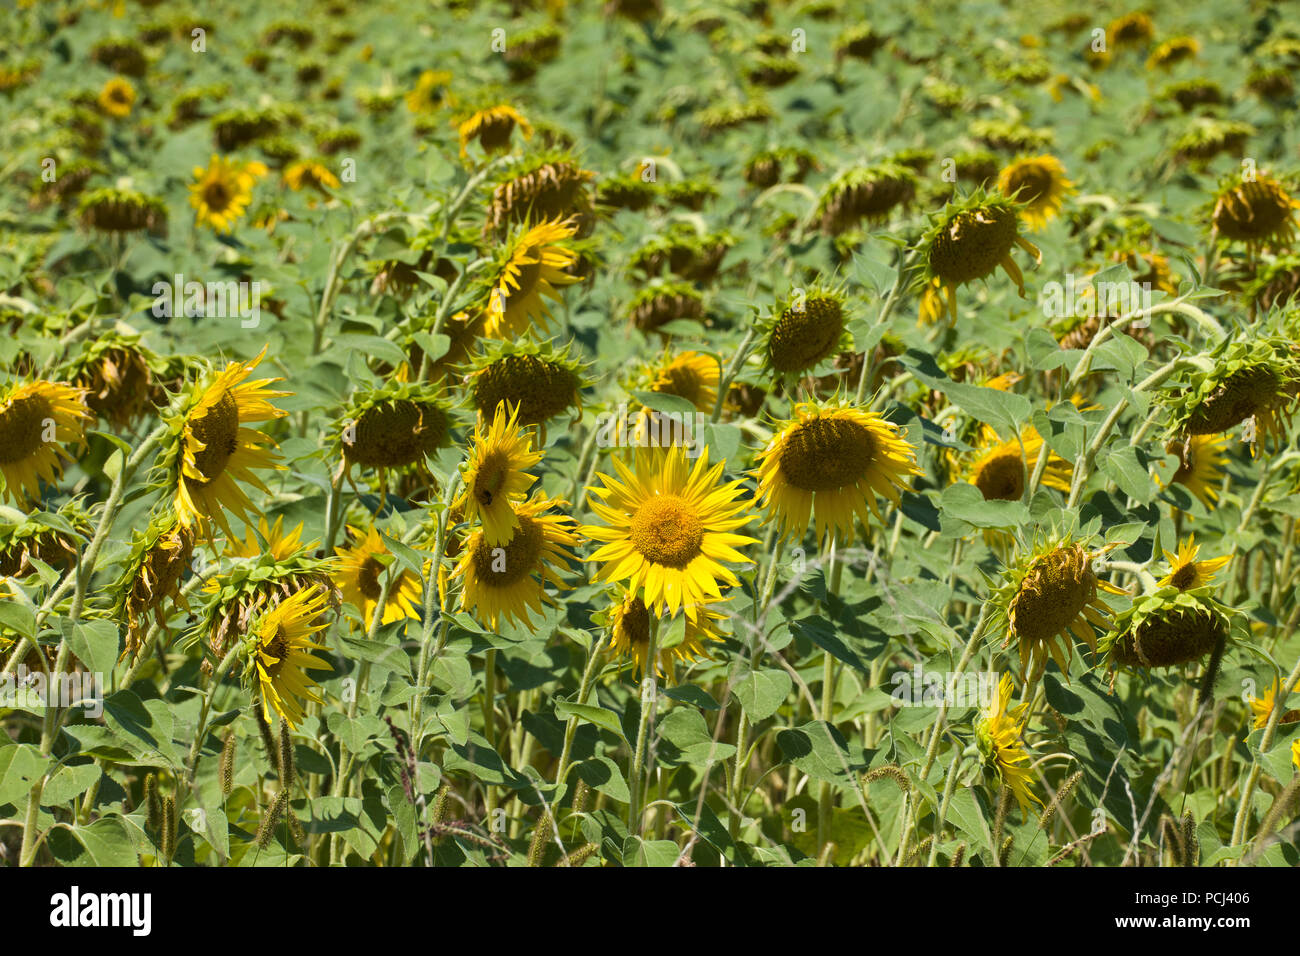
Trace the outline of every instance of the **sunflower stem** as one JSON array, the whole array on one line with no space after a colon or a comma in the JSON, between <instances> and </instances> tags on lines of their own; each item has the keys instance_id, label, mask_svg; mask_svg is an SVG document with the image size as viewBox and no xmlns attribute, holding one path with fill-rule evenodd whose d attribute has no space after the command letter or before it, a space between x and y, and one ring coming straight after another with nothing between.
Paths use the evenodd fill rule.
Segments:
<instances>
[{"instance_id":1,"label":"sunflower stem","mask_svg":"<svg viewBox=\"0 0 1300 956\"><path fill-rule=\"evenodd\" d=\"M1271 711L1256 753L1261 755L1270 749L1279 723L1285 709L1282 705L1300 682L1300 659L1279 691L1275 698L1276 703ZM1241 799L1234 822L1231 841L1233 847L1241 845L1245 839L1251 802L1262 769L1258 755L1253 762L1243 789Z\"/></svg>"},{"instance_id":2,"label":"sunflower stem","mask_svg":"<svg viewBox=\"0 0 1300 956\"><path fill-rule=\"evenodd\" d=\"M833 725L835 684L835 658L826 650L823 660L822 695L820 710L820 718L828 727ZM823 781L820 785L818 804L818 841L819 853L824 852L829 838L833 796L829 781ZM842 570L843 562L837 560L838 532L832 532L829 539L827 599L837 594Z\"/></svg>"},{"instance_id":3,"label":"sunflower stem","mask_svg":"<svg viewBox=\"0 0 1300 956\"><path fill-rule=\"evenodd\" d=\"M711 423L719 423L730 386L742 365L749 355L756 333L755 327L751 325L733 355L731 360L723 371L719 383L716 402L710 419Z\"/></svg>"},{"instance_id":4,"label":"sunflower stem","mask_svg":"<svg viewBox=\"0 0 1300 956\"><path fill-rule=\"evenodd\" d=\"M629 830L635 835L639 835L642 829L640 805L643 776L646 769L647 738L657 703L657 685L655 676L657 659L657 639L659 620L657 614L651 613L644 672L640 690L640 713L631 774L628 819Z\"/></svg>"}]
</instances>

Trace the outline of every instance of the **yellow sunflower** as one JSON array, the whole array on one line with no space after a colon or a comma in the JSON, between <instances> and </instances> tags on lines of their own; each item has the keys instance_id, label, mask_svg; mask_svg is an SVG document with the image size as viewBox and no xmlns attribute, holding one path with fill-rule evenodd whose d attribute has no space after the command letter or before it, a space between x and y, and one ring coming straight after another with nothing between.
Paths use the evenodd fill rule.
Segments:
<instances>
[{"instance_id":1,"label":"yellow sunflower","mask_svg":"<svg viewBox=\"0 0 1300 956\"><path fill-rule=\"evenodd\" d=\"M298 160L285 167L282 174L283 183L296 192L311 187L323 195L329 196L327 189L338 189L341 184L337 176L327 167L321 163L313 160Z\"/></svg>"},{"instance_id":2,"label":"yellow sunflower","mask_svg":"<svg viewBox=\"0 0 1300 956\"><path fill-rule=\"evenodd\" d=\"M460 155L466 158L469 142L477 140L484 151L489 153L505 149L515 128L518 127L526 140L533 136L533 128L526 118L509 105L499 105L478 111L456 124L460 142Z\"/></svg>"},{"instance_id":3,"label":"yellow sunflower","mask_svg":"<svg viewBox=\"0 0 1300 956\"><path fill-rule=\"evenodd\" d=\"M299 698L319 703L322 699L313 691L317 684L307 672L311 670L329 670L332 666L311 652L328 648L314 640L315 635L328 627L324 612L329 603L328 594L319 588L308 588L286 598L265 614L252 630L250 664L261 689L263 713L268 721L273 719L272 712L278 713L292 729L306 717Z\"/></svg>"},{"instance_id":4,"label":"yellow sunflower","mask_svg":"<svg viewBox=\"0 0 1300 956\"><path fill-rule=\"evenodd\" d=\"M300 523L287 533L283 531L283 515L277 516L272 526L263 515L257 519L256 533L251 525L246 526L244 540L230 539L225 552L226 556L241 558L257 558L265 554L270 556L278 563L285 561L300 551L317 549L319 540L304 544L301 537L304 525Z\"/></svg>"},{"instance_id":5,"label":"yellow sunflower","mask_svg":"<svg viewBox=\"0 0 1300 956\"><path fill-rule=\"evenodd\" d=\"M86 390L63 383L38 380L30 382L14 382L0 388L0 474L5 498L19 505L40 499L40 482L54 483L62 473L62 459L72 460L63 445L84 445L84 428L94 418L86 405Z\"/></svg>"},{"instance_id":6,"label":"yellow sunflower","mask_svg":"<svg viewBox=\"0 0 1300 956\"><path fill-rule=\"evenodd\" d=\"M711 413L716 405L718 384L720 380L720 369L717 359L710 355L695 351L684 351L666 364L652 370L651 391L677 396L691 402L699 412Z\"/></svg>"},{"instance_id":7,"label":"yellow sunflower","mask_svg":"<svg viewBox=\"0 0 1300 956\"><path fill-rule=\"evenodd\" d=\"M381 593L382 578L391 561L390 552L376 528L372 526L364 534L357 529L349 528L353 541L349 547L334 549L341 562L332 577L344 601L360 609L364 628L370 628ZM380 623L386 624L402 619L420 619L422 603L422 582L407 569L388 569L388 574L397 574L390 584Z\"/></svg>"},{"instance_id":8,"label":"yellow sunflower","mask_svg":"<svg viewBox=\"0 0 1300 956\"><path fill-rule=\"evenodd\" d=\"M425 114L434 112L448 100L447 87L453 77L449 71L426 70L421 73L414 89L407 93L405 100L408 110L417 114Z\"/></svg>"},{"instance_id":9,"label":"yellow sunflower","mask_svg":"<svg viewBox=\"0 0 1300 956\"><path fill-rule=\"evenodd\" d=\"M684 448L677 446L666 449L643 450L634 455L633 468L616 457L611 459L619 478L597 473L604 486L590 489L601 501L590 501L591 509L606 525L583 527L584 535L603 544L586 560L603 564L596 574L597 581L626 581L629 592L644 587L646 605L659 613L666 607L674 615L680 607L694 621L708 601L722 597L719 582L733 587L739 580L722 562L753 563L735 548L757 542L752 538L733 532L750 521L748 500L738 499L741 481L723 482L724 461L709 468L707 447L691 469Z\"/></svg>"},{"instance_id":10,"label":"yellow sunflower","mask_svg":"<svg viewBox=\"0 0 1300 956\"><path fill-rule=\"evenodd\" d=\"M1022 219L1031 230L1038 231L1059 214L1064 196L1074 187L1066 177L1064 166L1055 156L1045 155L1019 158L1003 169L998 180L998 191L1024 206L1019 210Z\"/></svg>"},{"instance_id":11,"label":"yellow sunflower","mask_svg":"<svg viewBox=\"0 0 1300 956\"><path fill-rule=\"evenodd\" d=\"M577 260L577 254L559 244L577 235L573 221L556 219L544 222L518 233L507 245L490 295L484 332L488 337L504 339L518 338L536 323L544 329L548 326L551 313L543 297L561 301L557 288L578 282L580 278L564 271Z\"/></svg>"},{"instance_id":12,"label":"yellow sunflower","mask_svg":"<svg viewBox=\"0 0 1300 956\"><path fill-rule=\"evenodd\" d=\"M1261 729L1265 727L1273 710L1277 705L1277 700L1282 688L1281 681L1275 677L1273 683L1264 693L1262 697L1258 698L1251 696L1249 704L1255 716L1253 725L1254 729ZM1279 724L1287 724L1300 722L1300 709L1292 709L1282 714L1279 719Z\"/></svg>"},{"instance_id":13,"label":"yellow sunflower","mask_svg":"<svg viewBox=\"0 0 1300 956\"><path fill-rule=\"evenodd\" d=\"M795 407L796 419L784 424L757 458L758 498L768 510L768 519L777 521L784 536L803 536L812 515L818 540L823 540L828 530L835 530L845 542L854 538L854 514L867 524L869 512L881 521L875 495L883 495L897 506L900 502L899 488L906 488L906 476L921 473L917 466L915 449L901 436L899 428L876 413L850 407L821 406L802 402Z\"/></svg>"},{"instance_id":14,"label":"yellow sunflower","mask_svg":"<svg viewBox=\"0 0 1300 956\"><path fill-rule=\"evenodd\" d=\"M266 347L251 362L232 362L207 385L187 413L181 426L177 482L173 506L180 524L187 529L214 521L231 537L223 508L247 521L248 498L237 482L244 481L264 491L268 490L250 469L276 467L273 453L264 446L275 444L262 432L246 426L251 423L276 419L288 414L272 405L270 399L290 394L265 387L279 378L245 381L266 354Z\"/></svg>"},{"instance_id":15,"label":"yellow sunflower","mask_svg":"<svg viewBox=\"0 0 1300 956\"><path fill-rule=\"evenodd\" d=\"M1177 441L1170 444L1166 451L1179 457L1179 465L1170 481L1181 484L1210 511L1216 506L1226 466L1226 449L1229 438L1225 435L1191 435L1185 442Z\"/></svg>"},{"instance_id":16,"label":"yellow sunflower","mask_svg":"<svg viewBox=\"0 0 1300 956\"><path fill-rule=\"evenodd\" d=\"M214 154L206 170L201 167L194 167L195 183L190 186L190 203L196 210L196 225L208 224L217 232L229 232L235 220L243 216L251 199L253 186L258 178L267 174L267 167L259 162L238 162L226 160Z\"/></svg>"},{"instance_id":17,"label":"yellow sunflower","mask_svg":"<svg viewBox=\"0 0 1300 956\"><path fill-rule=\"evenodd\" d=\"M471 612L480 623L497 631L503 621L515 621L532 631L529 611L541 613L543 604L553 603L545 590L547 583L566 588L556 569L567 570L568 563L574 559L570 549L578 544L573 519L566 515L546 515L547 509L568 505L565 501L537 495L515 509L518 525L509 540L495 546L488 544L482 529L476 530L469 536L453 573L462 583L460 610Z\"/></svg>"},{"instance_id":18,"label":"yellow sunflower","mask_svg":"<svg viewBox=\"0 0 1300 956\"><path fill-rule=\"evenodd\" d=\"M652 616L651 611L639 595L625 591L623 598L612 605L609 612L609 620L611 631L610 651L613 655L625 658L632 662L634 675L638 680L645 670ZM684 635L681 642L666 648L660 642L656 649L655 677L662 677L673 672L675 662L686 666L698 660L709 658L708 644L722 641L713 626L714 622L722 619L723 615L706 608L703 616L693 619L686 617L684 621ZM663 620L657 641L662 642L668 622Z\"/></svg>"},{"instance_id":19,"label":"yellow sunflower","mask_svg":"<svg viewBox=\"0 0 1300 956\"><path fill-rule=\"evenodd\" d=\"M1022 430L1020 440L1000 441L995 437L982 448L978 457L970 467L967 480L978 487L986 500L1019 501L1045 447L1042 437L1031 425ZM1041 480L1042 485L1068 493L1071 487L1072 466L1047 448L1048 457Z\"/></svg>"},{"instance_id":20,"label":"yellow sunflower","mask_svg":"<svg viewBox=\"0 0 1300 956\"><path fill-rule=\"evenodd\" d=\"M1180 546L1177 555L1168 551L1162 551L1170 567L1169 575L1157 582L1159 587L1172 586L1181 591L1192 590L1209 584L1217 571L1229 562L1231 555L1204 561L1195 561L1200 547L1194 542L1194 536L1190 535Z\"/></svg>"},{"instance_id":21,"label":"yellow sunflower","mask_svg":"<svg viewBox=\"0 0 1300 956\"><path fill-rule=\"evenodd\" d=\"M544 453L533 450L531 436L523 432L518 423L519 405L512 406L508 417L501 402L485 433L482 418L476 423L473 448L462 470L462 478L466 489L459 503L464 509L465 519L470 522L479 521L487 544L494 547L509 540L520 525L512 503L523 499L537 477L524 471L541 460Z\"/></svg>"},{"instance_id":22,"label":"yellow sunflower","mask_svg":"<svg viewBox=\"0 0 1300 956\"><path fill-rule=\"evenodd\" d=\"M1008 710L1008 705L1015 687L1010 674L1002 674L996 700L992 701L976 725L977 746L987 766L995 772L1002 784L1010 789L1023 813L1028 810L1032 802L1042 806L1042 802L1032 791L1032 777L1029 758L1021 739L1028 717L1028 701Z\"/></svg>"},{"instance_id":23,"label":"yellow sunflower","mask_svg":"<svg viewBox=\"0 0 1300 956\"><path fill-rule=\"evenodd\" d=\"M98 96L98 104L105 113L116 118L124 118L130 115L137 96L135 89L130 82L120 77L114 77L107 81Z\"/></svg>"}]
</instances>

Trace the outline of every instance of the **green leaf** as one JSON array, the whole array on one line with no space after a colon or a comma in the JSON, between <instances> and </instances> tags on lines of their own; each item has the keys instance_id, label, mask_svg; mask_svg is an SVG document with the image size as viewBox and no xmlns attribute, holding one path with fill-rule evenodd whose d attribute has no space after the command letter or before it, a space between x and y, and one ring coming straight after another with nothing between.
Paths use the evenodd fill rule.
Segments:
<instances>
[{"instance_id":1,"label":"green leaf","mask_svg":"<svg viewBox=\"0 0 1300 956\"><path fill-rule=\"evenodd\" d=\"M561 719L577 717L611 732L623 738L621 725L617 714L603 707L594 705L580 704L561 700L556 702L555 711L556 716Z\"/></svg>"},{"instance_id":2,"label":"green leaf","mask_svg":"<svg viewBox=\"0 0 1300 956\"><path fill-rule=\"evenodd\" d=\"M702 715L695 709L687 707L676 707L660 722L657 731L660 742L659 755L661 762L672 765L686 764L699 766L726 760L735 753L735 746L724 742L714 742Z\"/></svg>"},{"instance_id":3,"label":"green leaf","mask_svg":"<svg viewBox=\"0 0 1300 956\"><path fill-rule=\"evenodd\" d=\"M771 669L760 671L751 671L733 687L733 694L748 715L751 722L756 723L776 713L793 686L792 678L784 670Z\"/></svg>"},{"instance_id":4,"label":"green leaf","mask_svg":"<svg viewBox=\"0 0 1300 956\"><path fill-rule=\"evenodd\" d=\"M140 864L135 848L121 819L115 816L106 816L87 826L74 828L73 833L84 848L92 864L97 867L134 867Z\"/></svg>"},{"instance_id":5,"label":"green leaf","mask_svg":"<svg viewBox=\"0 0 1300 956\"><path fill-rule=\"evenodd\" d=\"M64 638L75 655L91 672L99 674L105 683L114 670L119 652L119 632L116 624L110 621L100 620L73 622L66 619L59 619L59 626Z\"/></svg>"},{"instance_id":6,"label":"green leaf","mask_svg":"<svg viewBox=\"0 0 1300 956\"><path fill-rule=\"evenodd\" d=\"M28 744L11 744L0 747L0 805L9 804L25 808L27 795L35 783L44 773L49 764L49 760L42 757L35 746Z\"/></svg>"},{"instance_id":7,"label":"green leaf","mask_svg":"<svg viewBox=\"0 0 1300 956\"><path fill-rule=\"evenodd\" d=\"M681 851L673 840L646 840L634 835L628 837L624 843L622 856L624 865L630 867L673 867Z\"/></svg>"},{"instance_id":8,"label":"green leaf","mask_svg":"<svg viewBox=\"0 0 1300 956\"><path fill-rule=\"evenodd\" d=\"M41 796L41 806L55 808L79 798L91 788L100 778L102 774L101 768L93 762L74 766L66 765L59 767L44 785Z\"/></svg>"},{"instance_id":9,"label":"green leaf","mask_svg":"<svg viewBox=\"0 0 1300 956\"><path fill-rule=\"evenodd\" d=\"M940 497L941 509L943 513L978 528L1000 528L1019 527L1029 522L1028 508L1020 501L985 500L983 494L975 485L965 482L957 482L947 487Z\"/></svg>"}]
</instances>

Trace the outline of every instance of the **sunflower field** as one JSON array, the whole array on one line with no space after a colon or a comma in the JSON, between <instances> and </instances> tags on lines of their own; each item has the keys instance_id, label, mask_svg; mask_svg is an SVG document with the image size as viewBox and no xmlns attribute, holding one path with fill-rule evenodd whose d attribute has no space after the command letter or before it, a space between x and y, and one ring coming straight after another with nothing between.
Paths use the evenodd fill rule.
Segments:
<instances>
[{"instance_id":1,"label":"sunflower field","mask_svg":"<svg viewBox=\"0 0 1300 956\"><path fill-rule=\"evenodd\" d=\"M583 866L1235 867L1300 865L1300 456L1299 21L1285 3L986 0L449 0L22 1L7 5L0 63L0 369L0 864L7 866Z\"/></svg>"}]
</instances>

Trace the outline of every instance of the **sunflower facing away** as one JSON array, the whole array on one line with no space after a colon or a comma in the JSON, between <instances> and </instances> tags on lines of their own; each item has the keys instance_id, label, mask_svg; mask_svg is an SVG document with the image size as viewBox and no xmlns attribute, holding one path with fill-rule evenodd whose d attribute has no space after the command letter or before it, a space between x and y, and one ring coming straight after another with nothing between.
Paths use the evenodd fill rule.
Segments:
<instances>
[{"instance_id":1,"label":"sunflower facing away","mask_svg":"<svg viewBox=\"0 0 1300 956\"><path fill-rule=\"evenodd\" d=\"M541 460L544 454L539 450L533 450L531 436L524 433L518 422L518 405L506 416L503 402L485 432L483 420L476 423L473 448L461 474L466 489L458 503L464 510L465 519L470 522L481 522L483 535L487 544L494 547L509 540L520 525L512 503L523 499L537 477L524 471Z\"/></svg>"},{"instance_id":2,"label":"sunflower facing away","mask_svg":"<svg viewBox=\"0 0 1300 956\"><path fill-rule=\"evenodd\" d=\"M544 329L549 325L550 311L543 298L561 301L557 288L578 282L579 278L565 271L577 260L577 254L560 244L577 234L572 220L556 220L544 222L520 232L507 242L500 267L490 293L485 335L503 339L520 337L536 323Z\"/></svg>"},{"instance_id":3,"label":"sunflower facing away","mask_svg":"<svg viewBox=\"0 0 1300 956\"><path fill-rule=\"evenodd\" d=\"M460 156L467 157L469 143L477 140L484 151L490 153L505 149L515 128L519 128L525 140L532 138L533 128L526 118L511 106L503 104L474 112L461 122L455 123L460 140Z\"/></svg>"},{"instance_id":4,"label":"sunflower facing away","mask_svg":"<svg viewBox=\"0 0 1300 956\"><path fill-rule=\"evenodd\" d=\"M917 467L915 450L900 434L900 429L877 413L853 408L800 403L795 409L796 418L782 426L757 459L758 497L785 536L803 536L812 516L819 542L832 529L845 541L854 539L854 514L866 524L871 514L881 521L875 495L884 496L897 506L900 501L899 488L906 488L906 475L922 473Z\"/></svg>"},{"instance_id":5,"label":"sunflower facing away","mask_svg":"<svg viewBox=\"0 0 1300 956\"><path fill-rule=\"evenodd\" d=\"M422 600L422 582L407 570L391 568L391 555L377 529L372 526L364 534L356 529L348 529L354 540L349 547L335 549L340 562L332 577L344 601L360 609L364 628L370 628L382 591L381 583L385 572L396 577L391 581L379 624L386 624L402 619L420 619Z\"/></svg>"},{"instance_id":6,"label":"sunflower facing away","mask_svg":"<svg viewBox=\"0 0 1300 956\"><path fill-rule=\"evenodd\" d=\"M1181 591L1174 587L1163 587L1134 600L1128 609L1116 617L1113 626L1100 645L1100 652L1113 674L1120 669L1134 670L1177 666L1192 663L1212 653L1216 646L1227 639L1230 623L1225 608L1208 595L1208 589Z\"/></svg>"},{"instance_id":7,"label":"sunflower facing away","mask_svg":"<svg viewBox=\"0 0 1300 956\"><path fill-rule=\"evenodd\" d=\"M207 169L195 166L194 175L197 181L190 186L190 203L196 210L196 225L208 225L218 232L229 232L235 221L243 216L252 196L252 189L258 178L267 174L267 167L259 162L244 163L226 160L214 154Z\"/></svg>"},{"instance_id":8,"label":"sunflower facing away","mask_svg":"<svg viewBox=\"0 0 1300 956\"><path fill-rule=\"evenodd\" d=\"M54 483L62 473L62 459L72 460L63 446L84 444L84 429L93 417L86 405L84 390L67 384L38 380L29 382L14 382L0 388L0 476L3 480L4 498L19 505L40 499L40 482Z\"/></svg>"},{"instance_id":9,"label":"sunflower facing away","mask_svg":"<svg viewBox=\"0 0 1300 956\"><path fill-rule=\"evenodd\" d=\"M1000 441L995 437L980 450L979 456L970 467L967 480L978 487L985 500L1020 501L1023 496L1030 477L1037 466L1039 457L1045 451L1045 443L1036 429L1030 425L1022 430L1020 440ZM1069 493L1073 469L1066 461L1047 449L1048 458L1041 480L1042 485Z\"/></svg>"},{"instance_id":10,"label":"sunflower facing away","mask_svg":"<svg viewBox=\"0 0 1300 956\"><path fill-rule=\"evenodd\" d=\"M1177 554L1166 551L1162 551L1170 567L1169 573L1157 583L1159 587L1172 586L1181 591L1193 590L1209 584L1217 571L1229 562L1231 555L1203 561L1196 560L1199 550L1193 536L1189 535L1187 539L1179 546Z\"/></svg>"},{"instance_id":11,"label":"sunflower facing away","mask_svg":"<svg viewBox=\"0 0 1300 956\"><path fill-rule=\"evenodd\" d=\"M277 712L292 729L306 717L299 698L321 703L321 698L313 689L318 685L307 672L313 670L329 670L331 665L311 652L328 650L324 645L316 642L315 636L329 626L324 613L329 604L329 596L323 589L309 588L297 592L276 604L251 630L248 643L248 665L250 676L255 677L261 689L263 713L269 722Z\"/></svg>"},{"instance_id":12,"label":"sunflower facing away","mask_svg":"<svg viewBox=\"0 0 1300 956\"><path fill-rule=\"evenodd\" d=\"M1219 495L1218 488L1222 483L1226 462L1227 435L1191 435L1186 441L1173 441L1166 449L1168 453L1176 455L1180 462L1170 482L1181 484L1209 510L1215 508Z\"/></svg>"},{"instance_id":13,"label":"sunflower facing away","mask_svg":"<svg viewBox=\"0 0 1300 956\"><path fill-rule=\"evenodd\" d=\"M1226 181L1216 196L1212 216L1215 230L1225 239L1242 242L1252 252L1262 249L1275 250L1293 243L1297 233L1296 208L1300 207L1300 202L1291 195L1283 184L1269 175L1261 173L1254 180L1245 182Z\"/></svg>"},{"instance_id":14,"label":"sunflower facing away","mask_svg":"<svg viewBox=\"0 0 1300 956\"><path fill-rule=\"evenodd\" d=\"M548 583L560 588L567 587L557 573L574 560L571 550L579 541L572 518L566 515L548 515L545 511L568 504L562 500L537 495L514 508L518 525L509 539L495 546L488 544L482 528L470 534L452 575L462 582L460 609L472 613L479 622L497 631L503 622L514 621L532 631L529 611L541 613L544 605L552 602L545 589Z\"/></svg>"},{"instance_id":15,"label":"sunflower facing away","mask_svg":"<svg viewBox=\"0 0 1300 956\"><path fill-rule=\"evenodd\" d=\"M1072 189L1073 184L1066 178L1064 165L1055 156L1045 155L1019 158L1003 169L998 180L998 191L1022 205L1019 211L1021 217L1031 230L1038 231L1059 214L1064 196Z\"/></svg>"},{"instance_id":16,"label":"sunflower facing away","mask_svg":"<svg viewBox=\"0 0 1300 956\"><path fill-rule=\"evenodd\" d=\"M282 417L287 413L273 406L269 399L290 394L265 387L278 379L264 379L246 382L265 355L266 348L251 362L231 362L206 385L185 415L180 428L174 509L181 525L188 530L214 520L227 534L231 534L223 508L246 520L250 501L237 482L244 481L265 492L266 488L250 469L276 467L273 454L266 446L274 444L269 437L247 425Z\"/></svg>"},{"instance_id":17,"label":"sunflower facing away","mask_svg":"<svg viewBox=\"0 0 1300 956\"><path fill-rule=\"evenodd\" d=\"M632 466L616 457L610 459L619 478L597 473L603 487L589 489L600 501L592 500L589 507L606 525L584 526L584 535L602 544L587 560L601 564L595 579L612 582L625 581L629 592L644 587L646 605L658 613L665 608L674 615L680 607L694 621L708 601L722 597L719 582L733 587L739 580L722 562L753 563L735 548L755 543L755 539L734 532L750 521L749 502L738 498L741 481L723 482L724 461L709 468L707 447L691 468L684 448L676 446L666 449L648 449L635 454Z\"/></svg>"},{"instance_id":18,"label":"sunflower facing away","mask_svg":"<svg viewBox=\"0 0 1300 956\"><path fill-rule=\"evenodd\" d=\"M652 615L641 596L625 592L623 598L612 605L609 612L611 635L609 649L612 654L632 661L634 678L639 679L645 671ZM708 658L708 644L722 641L712 625L724 616L707 608L702 617L684 619L684 636L680 642L670 647L660 645L656 647L655 676L660 677L673 673L675 663L687 666L695 661ZM660 623L659 641L663 639L668 621Z\"/></svg>"},{"instance_id":19,"label":"sunflower facing away","mask_svg":"<svg viewBox=\"0 0 1300 956\"><path fill-rule=\"evenodd\" d=\"M1027 811L1032 803L1043 804L1032 791L1032 776L1029 756L1024 747L1021 737L1028 719L1028 701L1008 710L1008 706L1015 687L1010 674L1003 674L999 684L997 698L991 702L976 725L976 743L986 766L994 771L1002 784L1009 788L1023 813Z\"/></svg>"}]
</instances>

